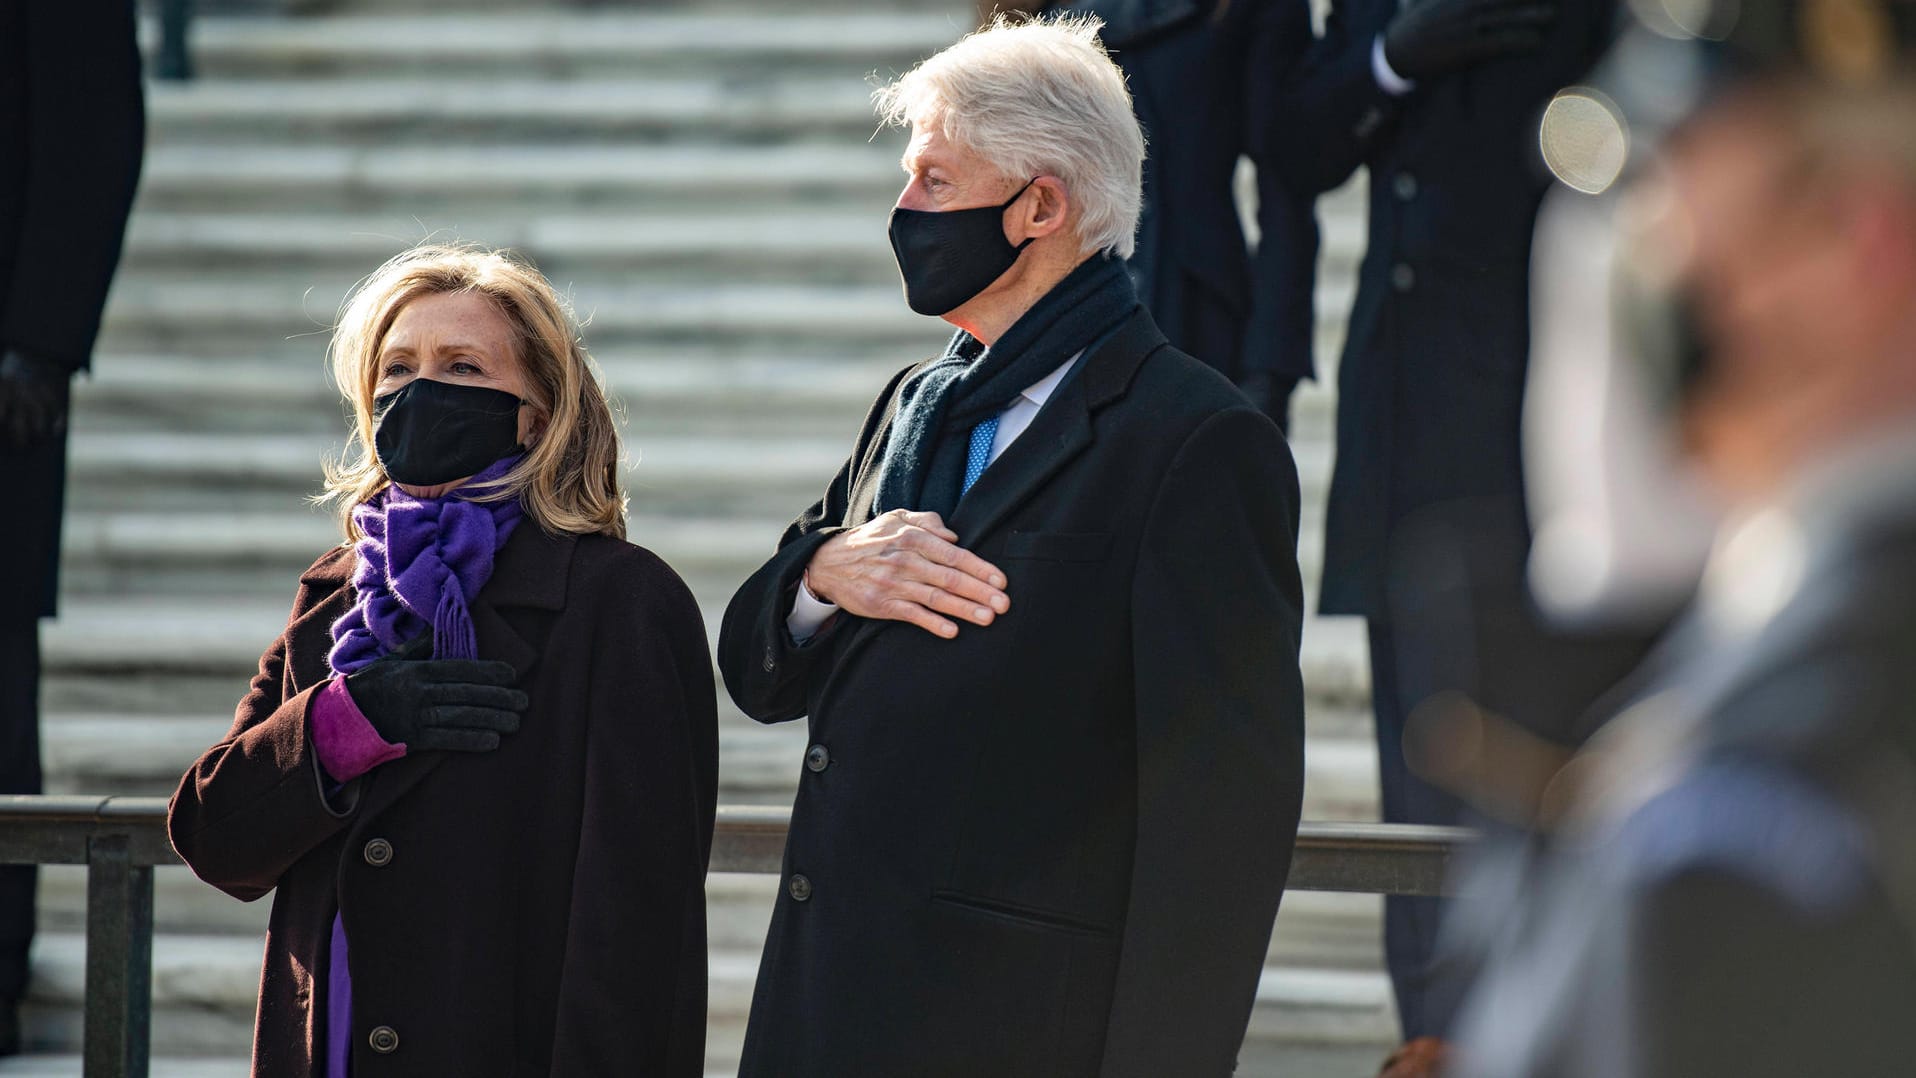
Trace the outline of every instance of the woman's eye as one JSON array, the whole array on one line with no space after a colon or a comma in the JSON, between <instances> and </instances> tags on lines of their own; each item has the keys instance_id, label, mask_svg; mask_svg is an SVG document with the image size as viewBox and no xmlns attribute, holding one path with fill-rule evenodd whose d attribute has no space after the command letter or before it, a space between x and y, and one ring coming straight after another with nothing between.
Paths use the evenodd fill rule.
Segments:
<instances>
[{"instance_id":1,"label":"woman's eye","mask_svg":"<svg viewBox=\"0 0 1916 1078\"><path fill-rule=\"evenodd\" d=\"M410 369L407 365L402 362L394 361L385 365L382 370L382 375L389 377L407 373Z\"/></svg>"},{"instance_id":2,"label":"woman's eye","mask_svg":"<svg viewBox=\"0 0 1916 1078\"><path fill-rule=\"evenodd\" d=\"M484 372L474 363L461 360L453 363L450 369L455 373L465 375L478 375Z\"/></svg>"}]
</instances>

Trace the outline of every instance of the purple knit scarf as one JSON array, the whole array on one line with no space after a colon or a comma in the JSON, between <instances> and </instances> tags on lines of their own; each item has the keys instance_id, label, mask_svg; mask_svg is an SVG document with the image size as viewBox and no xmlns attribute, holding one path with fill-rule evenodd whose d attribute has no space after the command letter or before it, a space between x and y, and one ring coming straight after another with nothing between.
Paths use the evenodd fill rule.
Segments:
<instances>
[{"instance_id":1,"label":"purple knit scarf","mask_svg":"<svg viewBox=\"0 0 1916 1078\"><path fill-rule=\"evenodd\" d=\"M356 545L357 567L352 581L357 597L354 607L331 626L334 645L328 659L335 674L351 674L432 629L435 658L474 659L478 652L468 604L492 575L495 556L524 514L516 498L491 502L468 501L457 490L435 500L415 498L394 485L354 509L353 518L365 537ZM522 458L515 455L493 464L471 480L469 486L500 479Z\"/></svg>"}]
</instances>

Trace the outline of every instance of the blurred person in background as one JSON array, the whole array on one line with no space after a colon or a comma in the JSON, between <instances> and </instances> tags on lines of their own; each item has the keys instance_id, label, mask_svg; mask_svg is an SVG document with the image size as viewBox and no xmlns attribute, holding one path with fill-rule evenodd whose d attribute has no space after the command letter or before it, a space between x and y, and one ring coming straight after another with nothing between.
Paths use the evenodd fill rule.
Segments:
<instances>
[{"instance_id":1,"label":"blurred person in background","mask_svg":"<svg viewBox=\"0 0 1916 1078\"><path fill-rule=\"evenodd\" d=\"M334 374L355 419L346 459L327 474L348 538L303 573L287 630L266 652L229 735L191 766L169 806L173 846L199 877L246 902L275 892L260 990L253 1067L259 1077L368 1075L703 1075L707 972L704 885L716 811L716 703L703 622L687 586L656 556L627 542L615 420L568 310L538 271L499 254L429 245L397 256L354 292L332 340Z\"/></svg>"},{"instance_id":2,"label":"blurred person in background","mask_svg":"<svg viewBox=\"0 0 1916 1078\"><path fill-rule=\"evenodd\" d=\"M1597 483L1558 493L1538 533L1575 527L1583 541L1539 554L1540 590L1574 609L1645 610L1657 590L1684 607L1663 645L1602 711L1608 720L1577 755L1542 772L1527 805L1535 836L1484 852L1468 884L1484 916L1453 922L1487 959L1459 1026L1455 1073L1473 1078L1766 1078L1910 1074L1909 1016L1916 1011L1916 541L1916 5L1907 0L1743 0L1742 4L1644 5L1600 83L1580 145L1598 147L1627 180L1595 198L1565 192L1545 222L1563 253L1539 264L1539 405L1529 417L1542 472L1568 476L1603 443L1560 438L1596 409L1632 412L1639 437L1602 455L1639 493ZM1686 576L1634 545L1703 551ZM1637 506L1688 501L1687 514L1631 516ZM1701 544L1676 525L1683 518L1708 522ZM1668 447L1653 467L1643 438Z\"/></svg>"},{"instance_id":3,"label":"blurred person in background","mask_svg":"<svg viewBox=\"0 0 1916 1078\"><path fill-rule=\"evenodd\" d=\"M82 4L53 0L10 0L0 5L0 479L13 507L0 541L0 794L40 794L39 707L39 619L55 615L65 483L67 414L71 379L89 364L141 165L145 131L144 102L132 0ZM35 867L0 867L0 1057L21 1049L17 1006L28 985L28 955L34 924Z\"/></svg>"},{"instance_id":4,"label":"blurred person in background","mask_svg":"<svg viewBox=\"0 0 1916 1078\"><path fill-rule=\"evenodd\" d=\"M982 22L997 12L1092 14L1103 22L1099 36L1125 75L1146 141L1142 207L1135 250L1128 261L1141 298L1172 345L1218 369L1286 430L1294 386L1313 373L1314 283L1319 236L1314 211L1315 192L1293 193L1283 184L1284 172L1264 160L1265 155L1304 149L1285 140L1252 141L1252 135L1281 129L1281 118L1265 114L1282 99L1273 91L1314 43L1308 0L982 0ZM1233 188L1236 168L1246 156L1256 163L1258 244L1248 247Z\"/></svg>"},{"instance_id":5,"label":"blurred person in background","mask_svg":"<svg viewBox=\"0 0 1916 1078\"><path fill-rule=\"evenodd\" d=\"M1464 821L1458 798L1424 780L1407 765L1403 732L1416 709L1458 699L1516 718L1548 738L1564 739L1575 715L1635 662L1642 648L1635 638L1587 640L1549 629L1536 617L1523 579L1528 543L1521 468L1521 411L1529 347L1528 282L1533 224L1550 177L1538 155L1537 118L1554 93L1589 69L1613 35L1614 0L1331 0L1323 35L1306 59L1272 82L1267 129L1253 137L1288 149L1263 155L1287 190L1325 193L1368 168L1368 241L1338 377L1336 458L1327 514L1319 613L1366 618L1384 821L1448 825ZM1403 1037L1443 1036L1466 981L1436 947L1445 899L1392 895L1385 902L1385 949Z\"/></svg>"},{"instance_id":6,"label":"blurred person in background","mask_svg":"<svg viewBox=\"0 0 1916 1078\"><path fill-rule=\"evenodd\" d=\"M1301 582L1295 559L1298 480L1281 432L1215 371L1170 346L1141 305L1123 260L1133 247L1144 146L1122 76L1099 44L1093 20L990 26L929 59L878 96L885 117L912 130L902 161L908 177L889 225L909 306L958 327L946 354L903 369L879 395L847 462L732 600L721 631L719 666L741 710L766 723L809 717L810 736L740 1066L745 1078L860 1075L1044 1078L1231 1074L1250 1018L1291 854L1302 796Z\"/></svg>"}]
</instances>

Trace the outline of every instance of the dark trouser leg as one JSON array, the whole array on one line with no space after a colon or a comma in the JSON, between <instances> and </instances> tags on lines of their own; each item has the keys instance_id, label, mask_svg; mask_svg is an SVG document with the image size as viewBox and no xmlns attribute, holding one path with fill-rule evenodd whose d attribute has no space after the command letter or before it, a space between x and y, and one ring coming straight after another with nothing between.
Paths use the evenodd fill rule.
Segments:
<instances>
[{"instance_id":1,"label":"dark trouser leg","mask_svg":"<svg viewBox=\"0 0 1916 1078\"><path fill-rule=\"evenodd\" d=\"M1378 742L1383 819L1388 823L1458 824L1464 811L1458 799L1429 785L1407 768L1402 749L1406 713L1427 694L1406 685L1398 635L1391 623L1373 620L1369 624L1373 702ZM1457 992L1449 985L1437 961L1437 936L1446 901L1432 897L1392 896L1385 899L1385 953L1405 1040L1428 1035L1443 1036Z\"/></svg>"},{"instance_id":2,"label":"dark trouser leg","mask_svg":"<svg viewBox=\"0 0 1916 1078\"><path fill-rule=\"evenodd\" d=\"M30 616L13 616L0 620L0 794L37 794L42 790L38 720L39 668L38 619ZM34 928L35 867L29 866L0 866L0 1005L25 994L28 973L27 954Z\"/></svg>"}]
</instances>

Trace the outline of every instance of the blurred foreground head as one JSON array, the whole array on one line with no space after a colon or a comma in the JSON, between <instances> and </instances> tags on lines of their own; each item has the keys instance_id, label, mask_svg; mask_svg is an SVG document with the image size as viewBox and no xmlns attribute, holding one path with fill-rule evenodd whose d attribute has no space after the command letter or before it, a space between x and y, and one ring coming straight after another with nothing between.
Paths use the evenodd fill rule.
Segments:
<instances>
[{"instance_id":1,"label":"blurred foreground head","mask_svg":"<svg viewBox=\"0 0 1916 1078\"><path fill-rule=\"evenodd\" d=\"M1895 0L1632 0L1633 21L1592 87L1566 91L1547 113L1541 135L1546 158L1577 194L1560 195L1540 229L1537 280L1536 382L1527 419L1534 502L1540 512L1533 578L1544 604L1567 614L1667 610L1693 586L1719 517L1778 500L1828 465L1916 434L1916 1Z\"/></svg>"}]
</instances>

